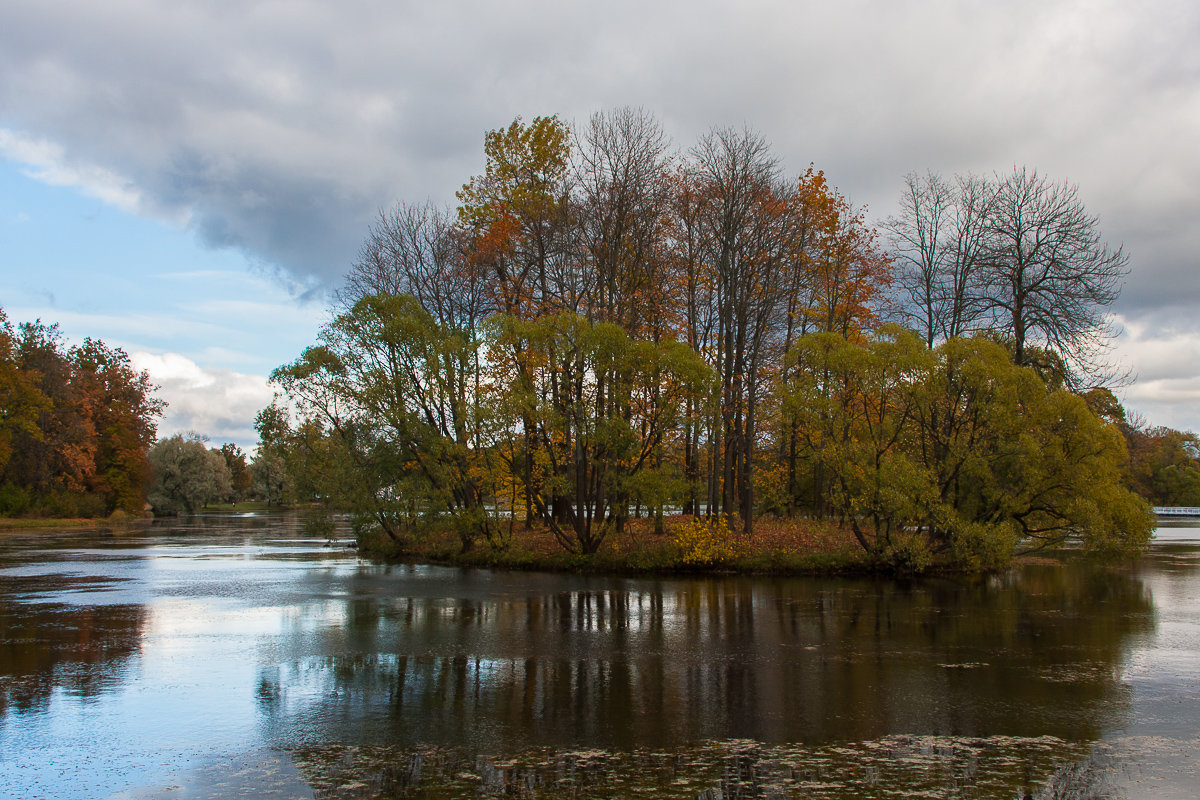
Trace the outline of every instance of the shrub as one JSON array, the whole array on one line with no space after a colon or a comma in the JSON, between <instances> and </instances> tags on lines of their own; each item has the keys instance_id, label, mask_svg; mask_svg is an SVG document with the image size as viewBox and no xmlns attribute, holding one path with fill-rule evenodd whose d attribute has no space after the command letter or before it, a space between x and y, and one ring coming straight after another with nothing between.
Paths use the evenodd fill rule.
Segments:
<instances>
[{"instance_id":1,"label":"shrub","mask_svg":"<svg viewBox=\"0 0 1200 800\"><path fill-rule=\"evenodd\" d=\"M714 517L696 517L675 529L672 541L678 549L681 563L688 566L711 566L731 563L735 560L741 548L737 539L729 527L725 517L717 516Z\"/></svg>"}]
</instances>

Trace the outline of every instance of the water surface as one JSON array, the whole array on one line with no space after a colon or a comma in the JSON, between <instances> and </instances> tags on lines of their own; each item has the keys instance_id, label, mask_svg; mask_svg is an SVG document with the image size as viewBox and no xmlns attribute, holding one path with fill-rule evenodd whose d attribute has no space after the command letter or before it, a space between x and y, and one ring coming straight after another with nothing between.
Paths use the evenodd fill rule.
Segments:
<instances>
[{"instance_id":1,"label":"water surface","mask_svg":"<svg viewBox=\"0 0 1200 800\"><path fill-rule=\"evenodd\" d=\"M769 578L633 579L371 564L344 547L304 539L293 517L195 518L114 534L29 531L0 538L0 796L62 798L237 797L902 797L1195 797L1200 782L1200 528L1163 528L1150 554L1135 566L1047 560L985 579L874 580Z\"/></svg>"}]
</instances>

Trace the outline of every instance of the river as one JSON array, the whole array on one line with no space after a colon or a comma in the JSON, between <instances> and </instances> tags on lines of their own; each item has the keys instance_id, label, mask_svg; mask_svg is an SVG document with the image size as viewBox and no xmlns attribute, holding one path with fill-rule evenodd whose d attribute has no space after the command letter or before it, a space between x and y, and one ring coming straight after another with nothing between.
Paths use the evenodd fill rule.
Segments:
<instances>
[{"instance_id":1,"label":"river","mask_svg":"<svg viewBox=\"0 0 1200 800\"><path fill-rule=\"evenodd\" d=\"M542 797L751 798L1195 798L1200 791L1200 526L1162 527L1148 555L1135 564L1102 565L1075 558L1039 560L995 577L902 580L742 577L637 579L372 564L344 546L305 538L295 517L251 516L191 518L113 532L15 531L0 536L0 798L419 798Z\"/></svg>"}]
</instances>

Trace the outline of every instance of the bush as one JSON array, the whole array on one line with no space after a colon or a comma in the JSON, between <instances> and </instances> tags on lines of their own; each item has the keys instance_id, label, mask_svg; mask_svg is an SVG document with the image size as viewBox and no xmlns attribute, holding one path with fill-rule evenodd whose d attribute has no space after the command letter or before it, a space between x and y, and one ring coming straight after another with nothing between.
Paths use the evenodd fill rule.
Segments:
<instances>
[{"instance_id":1,"label":"bush","mask_svg":"<svg viewBox=\"0 0 1200 800\"><path fill-rule=\"evenodd\" d=\"M27 512L32 504L31 492L27 489L9 483L0 486L0 515L7 516L18 516Z\"/></svg>"},{"instance_id":2,"label":"bush","mask_svg":"<svg viewBox=\"0 0 1200 800\"><path fill-rule=\"evenodd\" d=\"M710 566L733 563L740 551L740 543L730 529L724 516L696 517L676 529L672 539L679 552L680 562L687 566Z\"/></svg>"}]
</instances>

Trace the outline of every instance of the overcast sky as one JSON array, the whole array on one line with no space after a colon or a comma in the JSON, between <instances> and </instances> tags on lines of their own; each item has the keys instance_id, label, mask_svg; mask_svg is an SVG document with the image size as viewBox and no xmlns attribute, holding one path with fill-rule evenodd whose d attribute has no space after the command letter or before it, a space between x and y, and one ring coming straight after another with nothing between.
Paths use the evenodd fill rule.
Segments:
<instances>
[{"instance_id":1,"label":"overcast sky","mask_svg":"<svg viewBox=\"0 0 1200 800\"><path fill-rule=\"evenodd\" d=\"M824 2L478 2L169 0L7 0L0 7L0 303L12 321L57 321L72 342L89 335L123 348L154 377L170 407L160 432L195 430L215 440L253 444L252 417L272 396L264 376L313 341L325 316L324 290L340 281L377 210L398 201L452 202L455 189L482 169L484 131L547 113L581 124L592 112L631 104L652 112L683 151L712 126L750 126L771 142L786 171L797 176L811 162L876 221L894 212L907 171L1001 173L1021 164L1075 184L1107 241L1129 251L1131 272L1115 313L1125 330L1117 354L1138 378L1124 393L1126 405L1153 423L1200 431L1200 4L1193 0L1137 2L901 2L896 0Z\"/></svg>"}]
</instances>

